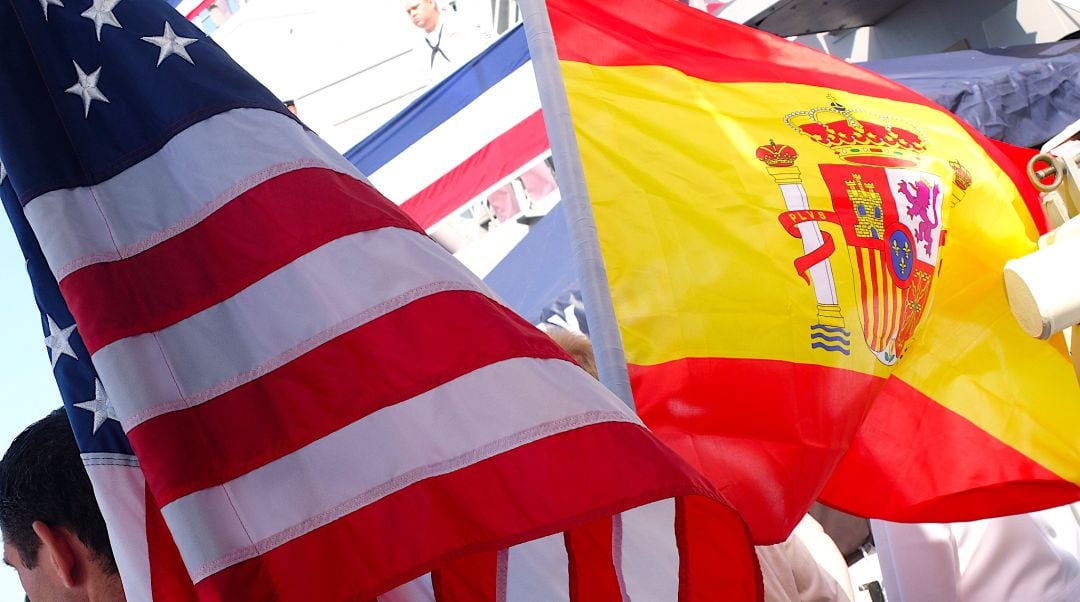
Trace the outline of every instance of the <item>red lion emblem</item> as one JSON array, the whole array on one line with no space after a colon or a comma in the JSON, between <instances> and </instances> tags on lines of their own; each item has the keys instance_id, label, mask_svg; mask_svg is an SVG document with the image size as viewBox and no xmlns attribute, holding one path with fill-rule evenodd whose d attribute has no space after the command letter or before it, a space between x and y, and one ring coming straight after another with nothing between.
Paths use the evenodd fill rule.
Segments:
<instances>
[{"instance_id":1,"label":"red lion emblem","mask_svg":"<svg viewBox=\"0 0 1080 602\"><path fill-rule=\"evenodd\" d=\"M914 185L903 180L899 183L898 192L902 193L907 199L908 206L907 215L912 218L918 218L920 222L914 235L917 241L922 243L925 251L929 254L933 243L933 232L939 225L939 216L937 210L937 202L940 195L940 186L935 182L932 188L922 179L916 181ZM929 217L932 212L933 220Z\"/></svg>"}]
</instances>

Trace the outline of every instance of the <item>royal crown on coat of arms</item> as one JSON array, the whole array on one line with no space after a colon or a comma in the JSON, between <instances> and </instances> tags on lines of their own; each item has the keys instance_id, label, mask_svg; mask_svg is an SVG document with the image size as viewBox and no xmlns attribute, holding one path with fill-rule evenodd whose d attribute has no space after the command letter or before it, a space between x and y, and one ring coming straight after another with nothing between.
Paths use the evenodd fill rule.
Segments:
<instances>
[{"instance_id":1,"label":"royal crown on coat of arms","mask_svg":"<svg viewBox=\"0 0 1080 602\"><path fill-rule=\"evenodd\" d=\"M797 162L800 156L793 146L772 140L756 149L756 155L779 186L787 209L778 218L787 232L802 241L803 254L794 260L795 272L814 288L817 319L810 326L811 348L846 355L851 354L851 336L844 315L857 315L866 347L883 364L892 365L902 356L929 306L931 286L939 261L939 248L945 243L941 217L943 188L940 176L917 168L921 156L927 149L927 138L916 126L895 118L851 108L830 96L829 105L790 113L783 120L793 130L832 150L842 163L817 165L831 197L831 210L811 206ZM855 283L856 312L845 311L841 304L833 272L837 242L823 224L834 224L842 233ZM971 174L956 161L951 161L954 204L972 184Z\"/></svg>"},{"instance_id":2,"label":"royal crown on coat of arms","mask_svg":"<svg viewBox=\"0 0 1080 602\"><path fill-rule=\"evenodd\" d=\"M837 156L848 162L864 165L888 167L913 166L917 163L917 156L926 150L925 138L916 126L882 115L850 109L829 96L830 105L789 113L784 119L785 123L794 130L833 150Z\"/></svg>"}]
</instances>

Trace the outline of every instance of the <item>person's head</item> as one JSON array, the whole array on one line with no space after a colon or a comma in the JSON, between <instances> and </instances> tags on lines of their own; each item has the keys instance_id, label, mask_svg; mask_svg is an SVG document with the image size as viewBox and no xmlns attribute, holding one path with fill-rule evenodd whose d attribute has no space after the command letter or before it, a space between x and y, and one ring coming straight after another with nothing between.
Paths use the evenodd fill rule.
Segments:
<instances>
[{"instance_id":1,"label":"person's head","mask_svg":"<svg viewBox=\"0 0 1080 602\"><path fill-rule=\"evenodd\" d=\"M425 32L430 33L438 26L439 18L439 9L435 0L405 0L404 4L407 13L415 26L424 30Z\"/></svg>"},{"instance_id":2,"label":"person's head","mask_svg":"<svg viewBox=\"0 0 1080 602\"><path fill-rule=\"evenodd\" d=\"M545 332L589 374L598 379L598 373L595 363L593 348L588 338L582 335L560 328L554 328Z\"/></svg>"},{"instance_id":3,"label":"person's head","mask_svg":"<svg viewBox=\"0 0 1080 602\"><path fill-rule=\"evenodd\" d=\"M64 410L60 409L26 428L12 443L0 462L0 534L4 540L3 561L17 571L30 600L123 600L122 587L105 525Z\"/></svg>"}]
</instances>

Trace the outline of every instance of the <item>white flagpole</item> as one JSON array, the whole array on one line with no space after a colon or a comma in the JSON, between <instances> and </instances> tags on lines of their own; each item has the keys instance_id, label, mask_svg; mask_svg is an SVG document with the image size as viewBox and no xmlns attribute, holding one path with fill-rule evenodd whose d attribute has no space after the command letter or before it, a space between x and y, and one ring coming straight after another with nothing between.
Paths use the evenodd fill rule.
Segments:
<instances>
[{"instance_id":1,"label":"white flagpole","mask_svg":"<svg viewBox=\"0 0 1080 602\"><path fill-rule=\"evenodd\" d=\"M627 364L615 315L576 138L574 132L545 0L519 0L525 26L532 64L535 73L562 202L566 208L566 216L582 287L582 293L600 381L631 408L635 409L627 369Z\"/></svg>"}]
</instances>

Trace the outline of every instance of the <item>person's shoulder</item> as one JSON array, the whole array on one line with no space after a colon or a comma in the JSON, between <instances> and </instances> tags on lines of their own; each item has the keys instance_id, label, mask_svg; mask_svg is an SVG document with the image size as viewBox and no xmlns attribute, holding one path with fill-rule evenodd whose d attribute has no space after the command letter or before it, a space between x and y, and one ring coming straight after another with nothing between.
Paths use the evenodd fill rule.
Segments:
<instances>
[{"instance_id":1,"label":"person's shoulder","mask_svg":"<svg viewBox=\"0 0 1080 602\"><path fill-rule=\"evenodd\" d=\"M463 18L455 13L449 13L444 18L443 25L444 35L447 34L467 36L471 38L487 40L493 39L494 35L491 29L471 20Z\"/></svg>"}]
</instances>

